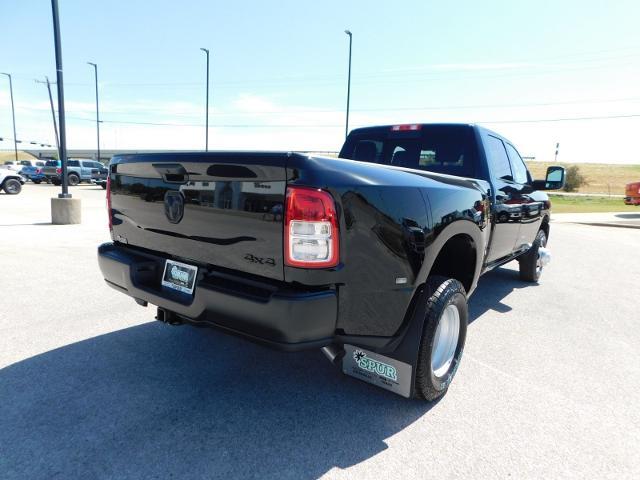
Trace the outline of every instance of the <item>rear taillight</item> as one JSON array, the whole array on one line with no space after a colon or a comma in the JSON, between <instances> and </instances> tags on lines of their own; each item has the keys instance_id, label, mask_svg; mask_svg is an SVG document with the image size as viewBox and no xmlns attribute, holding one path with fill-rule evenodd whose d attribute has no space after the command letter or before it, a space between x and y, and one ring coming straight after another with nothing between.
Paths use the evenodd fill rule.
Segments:
<instances>
[{"instance_id":1,"label":"rear taillight","mask_svg":"<svg viewBox=\"0 0 640 480\"><path fill-rule=\"evenodd\" d=\"M112 231L112 223L111 200L111 180L110 175L107 176L106 185L106 200L107 204L108 220L108 226L110 231Z\"/></svg>"},{"instance_id":2,"label":"rear taillight","mask_svg":"<svg viewBox=\"0 0 640 480\"><path fill-rule=\"evenodd\" d=\"M42 169L38 168L37 168L35 172L36 174L40 174L42 171Z\"/></svg>"},{"instance_id":3,"label":"rear taillight","mask_svg":"<svg viewBox=\"0 0 640 480\"><path fill-rule=\"evenodd\" d=\"M56 168L56 174L60 174L62 173L62 169L60 168Z\"/></svg>"},{"instance_id":4,"label":"rear taillight","mask_svg":"<svg viewBox=\"0 0 640 480\"><path fill-rule=\"evenodd\" d=\"M339 260L339 229L335 203L331 195L327 192L317 189L305 187L288 187L286 197L285 228L285 265L302 268L325 268L337 266Z\"/></svg>"}]
</instances>

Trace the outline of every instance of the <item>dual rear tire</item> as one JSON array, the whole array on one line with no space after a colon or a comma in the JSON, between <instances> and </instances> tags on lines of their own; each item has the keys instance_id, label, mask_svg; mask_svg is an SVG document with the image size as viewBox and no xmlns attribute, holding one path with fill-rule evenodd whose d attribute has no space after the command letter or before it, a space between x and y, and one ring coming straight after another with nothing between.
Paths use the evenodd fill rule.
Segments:
<instances>
[{"instance_id":1,"label":"dual rear tire","mask_svg":"<svg viewBox=\"0 0 640 480\"><path fill-rule=\"evenodd\" d=\"M468 320L468 311L466 291L462 284L457 280L440 276L432 276L427 281L422 299L427 302L423 331L418 354L418 359L415 383L415 397L432 402L445 394L455 375L459 366L465 344Z\"/></svg>"}]
</instances>

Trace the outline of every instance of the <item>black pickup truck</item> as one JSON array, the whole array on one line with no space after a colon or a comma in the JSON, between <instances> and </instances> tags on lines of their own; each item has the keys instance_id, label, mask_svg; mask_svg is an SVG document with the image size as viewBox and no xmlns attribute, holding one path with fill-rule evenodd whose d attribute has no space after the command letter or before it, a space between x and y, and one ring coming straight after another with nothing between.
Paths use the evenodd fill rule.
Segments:
<instances>
[{"instance_id":1,"label":"black pickup truck","mask_svg":"<svg viewBox=\"0 0 640 480\"><path fill-rule=\"evenodd\" d=\"M98 246L99 265L108 284L144 305L157 305L157 319L166 323L210 326L288 351L320 348L343 372L402 395L432 400L445 393L458 367L464 345L468 320L467 299L473 292L482 273L515 259L519 261L522 280L537 282L548 257L550 201L543 191L563 187L564 169L550 166L545 180L533 180L516 149L508 140L480 126L461 124L415 124L364 128L351 131L337 159L289 152L230 152L139 154L113 157L107 182L108 219L113 242Z\"/></svg>"}]
</instances>

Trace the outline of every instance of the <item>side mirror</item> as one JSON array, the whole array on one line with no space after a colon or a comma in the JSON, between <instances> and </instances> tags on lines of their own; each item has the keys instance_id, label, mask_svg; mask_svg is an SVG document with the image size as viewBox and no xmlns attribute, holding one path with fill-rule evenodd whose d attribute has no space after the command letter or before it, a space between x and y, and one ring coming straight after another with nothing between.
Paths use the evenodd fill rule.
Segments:
<instances>
[{"instance_id":1,"label":"side mirror","mask_svg":"<svg viewBox=\"0 0 640 480\"><path fill-rule=\"evenodd\" d=\"M531 186L537 190L558 190L563 188L565 184L565 171L564 167L558 166L551 166L547 168L546 177L544 181L540 180L535 180Z\"/></svg>"}]
</instances>

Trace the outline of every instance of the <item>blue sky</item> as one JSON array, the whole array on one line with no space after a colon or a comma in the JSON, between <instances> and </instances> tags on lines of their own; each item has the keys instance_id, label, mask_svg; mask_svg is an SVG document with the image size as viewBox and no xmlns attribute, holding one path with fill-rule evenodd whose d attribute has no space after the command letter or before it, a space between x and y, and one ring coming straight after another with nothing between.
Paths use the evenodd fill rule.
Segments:
<instances>
[{"instance_id":1,"label":"blue sky","mask_svg":"<svg viewBox=\"0 0 640 480\"><path fill-rule=\"evenodd\" d=\"M512 139L523 155L551 161L556 142L561 142L559 161L640 163L636 141L640 117L561 121L546 120L640 115L640 3L636 1L523 1L393 2L371 1L276 2L164 1L114 0L99 2L59 0L60 5L69 147L88 148L95 146L93 71L86 61L99 64L103 148L199 149L204 147L204 88L205 58L199 47L211 49L211 88L210 143L212 149L273 149L338 150L344 137L348 41L344 28L354 32L351 109L351 126L422 121L480 122ZM35 78L55 77L50 0L0 0L0 71L13 73L18 139L54 143L46 87L34 82ZM11 137L11 120L6 77L0 77L0 137ZM12 148L12 144L0 141L0 149Z\"/></svg>"}]
</instances>

